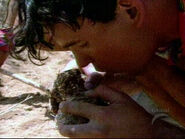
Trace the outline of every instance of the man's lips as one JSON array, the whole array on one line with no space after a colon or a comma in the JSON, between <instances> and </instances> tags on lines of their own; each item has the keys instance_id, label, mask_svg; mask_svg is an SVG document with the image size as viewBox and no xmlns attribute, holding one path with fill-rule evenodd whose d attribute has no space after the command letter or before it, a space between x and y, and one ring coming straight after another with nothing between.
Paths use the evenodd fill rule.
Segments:
<instances>
[{"instance_id":1,"label":"man's lips","mask_svg":"<svg viewBox=\"0 0 185 139\"><path fill-rule=\"evenodd\" d=\"M86 75L90 75L95 72L96 72L102 75L105 75L105 72L103 72L97 71L92 63L87 63L82 66L84 67L78 67L78 66L75 59L73 60L71 60L65 67L62 71L62 72L65 71L76 68L79 68L81 72L85 74Z\"/></svg>"}]
</instances>

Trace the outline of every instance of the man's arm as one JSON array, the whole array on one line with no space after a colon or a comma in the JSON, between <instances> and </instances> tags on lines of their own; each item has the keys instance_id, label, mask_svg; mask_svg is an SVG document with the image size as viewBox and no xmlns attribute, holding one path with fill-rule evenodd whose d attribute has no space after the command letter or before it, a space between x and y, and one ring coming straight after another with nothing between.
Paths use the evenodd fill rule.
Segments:
<instances>
[{"instance_id":1,"label":"man's arm","mask_svg":"<svg viewBox=\"0 0 185 139\"><path fill-rule=\"evenodd\" d=\"M97 106L92 104L73 101L64 102L60 104L60 112L64 113L68 113L88 118L90 122L86 124L76 125L64 125L59 120L57 123L59 131L63 136L74 137L83 137L90 138L94 137L101 138L181 138L185 137L185 131L178 128L170 125L162 121L156 121L152 126L152 116L149 114L141 107L134 101L128 96L122 93L118 92L106 87L107 86L100 85L93 91L86 92L86 95L90 97L100 97L110 102L110 106Z\"/></svg>"},{"instance_id":2,"label":"man's arm","mask_svg":"<svg viewBox=\"0 0 185 139\"><path fill-rule=\"evenodd\" d=\"M185 98L184 94L185 86L184 87L185 82L185 78L183 78L183 74L181 77L180 75L181 73L172 68L165 64L165 61L159 58L155 59L151 63L141 75L137 76L136 80L137 80L147 94L161 109L166 110L167 110L168 114L175 120L179 122L181 125L185 127Z\"/></svg>"}]
</instances>

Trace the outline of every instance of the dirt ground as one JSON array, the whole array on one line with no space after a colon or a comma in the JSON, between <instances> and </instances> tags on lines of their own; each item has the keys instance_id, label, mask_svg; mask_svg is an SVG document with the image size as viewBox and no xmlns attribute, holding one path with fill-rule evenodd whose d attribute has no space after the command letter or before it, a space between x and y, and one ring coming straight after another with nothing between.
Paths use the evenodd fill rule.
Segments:
<instances>
[{"instance_id":1,"label":"dirt ground","mask_svg":"<svg viewBox=\"0 0 185 139\"><path fill-rule=\"evenodd\" d=\"M56 128L55 123L52 116L48 112L49 105L49 101L48 97L46 93L32 87L14 79L10 77L0 74L1 83L0 88L0 137L42 137L61 137ZM30 79L48 88L52 88L52 84L56 77L57 73L59 73L61 69L63 69L66 64L72 59L69 52L53 52L46 54L50 57L45 61L45 65L41 66L35 65L29 61L24 62L16 60L11 57L8 58L2 67L2 68L12 72L28 79ZM24 100L31 95L32 98L21 104L19 103Z\"/></svg>"},{"instance_id":2,"label":"dirt ground","mask_svg":"<svg viewBox=\"0 0 185 139\"><path fill-rule=\"evenodd\" d=\"M46 93L32 87L5 75L0 73L0 138L9 137L26 137L24 138L33 137L42 137L46 138L53 137L62 137L57 130L52 116L48 113L49 105L49 101L48 97ZM16 60L11 57L8 58L2 67L2 68L7 70L13 73L34 81L48 88L52 88L52 84L56 77L57 73L59 73L61 69L63 69L66 64L72 59L69 52L52 52L50 53L42 52L49 57L45 62L44 66L37 66L32 63L28 60L24 62ZM0 0L0 27L6 16L7 4L8 0ZM19 103L23 101L28 97L33 97L23 103Z\"/></svg>"}]
</instances>

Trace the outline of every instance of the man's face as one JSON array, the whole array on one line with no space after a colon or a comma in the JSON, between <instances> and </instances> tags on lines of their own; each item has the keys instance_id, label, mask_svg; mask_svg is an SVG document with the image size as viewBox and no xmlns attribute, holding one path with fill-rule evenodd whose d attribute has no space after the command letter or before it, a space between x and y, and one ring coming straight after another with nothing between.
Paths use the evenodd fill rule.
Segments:
<instances>
[{"instance_id":1,"label":"man's face","mask_svg":"<svg viewBox=\"0 0 185 139\"><path fill-rule=\"evenodd\" d=\"M89 63L93 63L97 70L112 73L118 73L122 72L131 73L135 73L141 70L145 64L149 61L154 52L154 42L152 32L146 31L146 27L142 27L138 28L132 21L127 13L122 11L120 13L118 10L115 20L105 24L96 22L98 23L93 24L89 20L85 19L80 29L75 32L63 24L59 24L55 25L55 31L54 36L52 42L58 50L65 51L72 51L76 58L77 62L80 67L86 67ZM64 48L63 46L67 43L75 41L80 41L80 42L73 46Z\"/></svg>"}]
</instances>

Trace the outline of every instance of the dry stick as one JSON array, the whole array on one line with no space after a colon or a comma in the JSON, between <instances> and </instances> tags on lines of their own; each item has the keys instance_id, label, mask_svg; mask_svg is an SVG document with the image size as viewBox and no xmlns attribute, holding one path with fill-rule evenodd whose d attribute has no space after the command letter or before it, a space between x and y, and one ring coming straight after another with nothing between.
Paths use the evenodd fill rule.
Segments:
<instances>
[{"instance_id":1,"label":"dry stick","mask_svg":"<svg viewBox=\"0 0 185 139\"><path fill-rule=\"evenodd\" d=\"M0 68L0 73L1 73L8 76L20 81L26 84L38 89L47 93L47 95L51 96L50 95L50 90L39 84L29 79L25 79L27 78L21 76L17 74L15 74L11 72L4 69Z\"/></svg>"}]
</instances>

